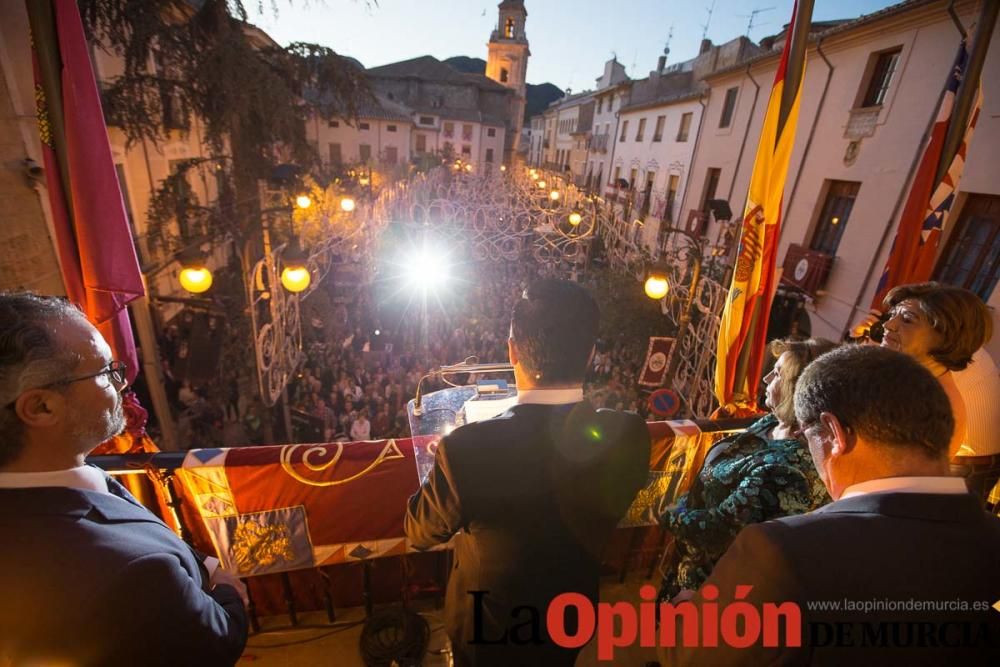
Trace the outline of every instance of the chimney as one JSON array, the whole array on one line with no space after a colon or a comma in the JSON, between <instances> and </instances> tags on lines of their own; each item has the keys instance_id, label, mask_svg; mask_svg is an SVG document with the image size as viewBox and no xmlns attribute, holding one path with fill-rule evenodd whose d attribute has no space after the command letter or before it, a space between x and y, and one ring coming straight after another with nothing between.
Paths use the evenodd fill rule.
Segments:
<instances>
[{"instance_id":1,"label":"chimney","mask_svg":"<svg viewBox=\"0 0 1000 667\"><path fill-rule=\"evenodd\" d=\"M699 51L699 55L703 54L710 50L713 45L710 39L705 38L702 39Z\"/></svg>"},{"instance_id":2,"label":"chimney","mask_svg":"<svg viewBox=\"0 0 1000 667\"><path fill-rule=\"evenodd\" d=\"M661 55L658 59L657 64L657 68L656 70L658 74L662 74L666 64L666 55Z\"/></svg>"}]
</instances>

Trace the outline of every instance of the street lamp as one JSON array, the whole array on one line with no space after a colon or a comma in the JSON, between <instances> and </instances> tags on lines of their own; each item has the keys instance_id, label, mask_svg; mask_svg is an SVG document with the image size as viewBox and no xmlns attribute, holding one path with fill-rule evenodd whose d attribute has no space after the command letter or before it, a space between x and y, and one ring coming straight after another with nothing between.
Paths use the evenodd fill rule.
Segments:
<instances>
[{"instance_id":1,"label":"street lamp","mask_svg":"<svg viewBox=\"0 0 1000 667\"><path fill-rule=\"evenodd\" d=\"M645 295L654 300L659 300L665 297L669 291L669 280L665 268L653 266L647 273L647 277L644 286Z\"/></svg>"},{"instance_id":2,"label":"street lamp","mask_svg":"<svg viewBox=\"0 0 1000 667\"><path fill-rule=\"evenodd\" d=\"M285 289L290 292L297 293L301 292L308 288L311 282L311 277L307 268L302 265L298 265L286 264L281 275L281 282Z\"/></svg>"},{"instance_id":3,"label":"street lamp","mask_svg":"<svg viewBox=\"0 0 1000 667\"><path fill-rule=\"evenodd\" d=\"M312 205L312 201L310 197L306 194L301 194L296 197L296 204L298 208L303 210L308 209Z\"/></svg>"},{"instance_id":4,"label":"street lamp","mask_svg":"<svg viewBox=\"0 0 1000 667\"><path fill-rule=\"evenodd\" d=\"M280 278L283 287L290 292L299 293L308 288L311 282L311 276L307 266L307 259L299 244L298 239L293 238L284 255L284 266Z\"/></svg>"},{"instance_id":5,"label":"street lamp","mask_svg":"<svg viewBox=\"0 0 1000 667\"><path fill-rule=\"evenodd\" d=\"M345 212L351 212L355 210L356 205L354 200L350 197L345 196L341 200L340 205L341 209Z\"/></svg>"},{"instance_id":6,"label":"street lamp","mask_svg":"<svg viewBox=\"0 0 1000 667\"><path fill-rule=\"evenodd\" d=\"M212 286L213 276L211 272L205 265L204 255L197 251L190 251L182 254L179 258L182 268L178 277L182 287L191 294L202 294Z\"/></svg>"}]
</instances>

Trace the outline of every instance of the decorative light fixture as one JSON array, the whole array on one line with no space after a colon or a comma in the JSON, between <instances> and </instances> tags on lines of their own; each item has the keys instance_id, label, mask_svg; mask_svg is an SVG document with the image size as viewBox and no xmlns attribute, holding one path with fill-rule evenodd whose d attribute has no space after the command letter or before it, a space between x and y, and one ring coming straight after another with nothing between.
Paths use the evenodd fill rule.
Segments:
<instances>
[{"instance_id":1,"label":"decorative light fixture","mask_svg":"<svg viewBox=\"0 0 1000 667\"><path fill-rule=\"evenodd\" d=\"M284 266L280 278L282 284L288 292L298 293L303 291L309 287L311 280L311 276L307 266L307 259L305 254L301 249L297 239L293 239L283 256Z\"/></svg>"},{"instance_id":2,"label":"decorative light fixture","mask_svg":"<svg viewBox=\"0 0 1000 667\"><path fill-rule=\"evenodd\" d=\"M505 172L506 170L506 165L500 165L500 168L499 168L501 172Z\"/></svg>"},{"instance_id":3,"label":"decorative light fixture","mask_svg":"<svg viewBox=\"0 0 1000 667\"><path fill-rule=\"evenodd\" d=\"M202 294L212 286L213 278L211 271L205 267L204 257L201 252L196 249L183 253L177 260L183 265L178 277L182 287L188 292L194 294Z\"/></svg>"},{"instance_id":4,"label":"decorative light fixture","mask_svg":"<svg viewBox=\"0 0 1000 667\"><path fill-rule=\"evenodd\" d=\"M341 200L340 205L341 209L346 212L351 212L355 210L356 205L354 200L350 197L345 197Z\"/></svg>"},{"instance_id":5,"label":"decorative light fixture","mask_svg":"<svg viewBox=\"0 0 1000 667\"><path fill-rule=\"evenodd\" d=\"M560 194L558 190L552 190L549 194L549 199L553 201L558 201L560 197Z\"/></svg>"},{"instance_id":6,"label":"decorative light fixture","mask_svg":"<svg viewBox=\"0 0 1000 667\"><path fill-rule=\"evenodd\" d=\"M358 178L358 183L363 187L365 187L369 185L370 181L369 177L363 175Z\"/></svg>"},{"instance_id":7,"label":"decorative light fixture","mask_svg":"<svg viewBox=\"0 0 1000 667\"><path fill-rule=\"evenodd\" d=\"M644 290L647 297L655 300L659 300L665 297L669 291L669 280L666 272L663 268L657 267L653 267L647 273L647 277L644 286Z\"/></svg>"},{"instance_id":8,"label":"decorative light fixture","mask_svg":"<svg viewBox=\"0 0 1000 667\"><path fill-rule=\"evenodd\" d=\"M306 194L301 194L296 197L296 204L299 209L308 209L312 205L312 201L310 197Z\"/></svg>"},{"instance_id":9,"label":"decorative light fixture","mask_svg":"<svg viewBox=\"0 0 1000 667\"><path fill-rule=\"evenodd\" d=\"M538 180L540 181L537 181L537 187L540 189L544 189L548 186L547 185L546 181L542 180Z\"/></svg>"},{"instance_id":10,"label":"decorative light fixture","mask_svg":"<svg viewBox=\"0 0 1000 667\"><path fill-rule=\"evenodd\" d=\"M578 210L574 209L568 216L568 220L569 224L575 227L579 225L582 221L582 215Z\"/></svg>"},{"instance_id":11,"label":"decorative light fixture","mask_svg":"<svg viewBox=\"0 0 1000 667\"><path fill-rule=\"evenodd\" d=\"M302 265L292 265L286 264L281 274L281 283L288 292L298 293L308 288L311 282L311 276L307 268Z\"/></svg>"}]
</instances>

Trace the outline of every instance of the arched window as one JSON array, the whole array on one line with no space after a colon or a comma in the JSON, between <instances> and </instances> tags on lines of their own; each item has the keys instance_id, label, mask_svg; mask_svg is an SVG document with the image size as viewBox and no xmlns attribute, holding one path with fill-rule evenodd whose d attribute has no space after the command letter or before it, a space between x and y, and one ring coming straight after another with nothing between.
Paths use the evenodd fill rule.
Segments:
<instances>
[{"instance_id":1,"label":"arched window","mask_svg":"<svg viewBox=\"0 0 1000 667\"><path fill-rule=\"evenodd\" d=\"M513 17L508 17L505 22L504 33L505 38L514 38L514 25L515 23Z\"/></svg>"},{"instance_id":2,"label":"arched window","mask_svg":"<svg viewBox=\"0 0 1000 667\"><path fill-rule=\"evenodd\" d=\"M505 68L501 68L500 73L500 82L504 82L504 83L508 81L509 75L508 70Z\"/></svg>"}]
</instances>

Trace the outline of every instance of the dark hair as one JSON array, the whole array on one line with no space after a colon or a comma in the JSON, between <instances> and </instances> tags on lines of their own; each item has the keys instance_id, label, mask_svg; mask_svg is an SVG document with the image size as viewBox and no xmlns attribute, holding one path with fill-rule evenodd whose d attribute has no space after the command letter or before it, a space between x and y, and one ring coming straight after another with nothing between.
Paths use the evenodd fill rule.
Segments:
<instances>
[{"instance_id":1,"label":"dark hair","mask_svg":"<svg viewBox=\"0 0 1000 667\"><path fill-rule=\"evenodd\" d=\"M818 422L821 413L827 412L837 417L840 422L873 442L891 447L919 448L930 458L946 457L954 428L954 422L949 400L938 380L912 357L889 349L868 345L846 345L825 354L809 365L801 375L795 393L795 412L800 425L805 429Z\"/></svg>"},{"instance_id":2,"label":"dark hair","mask_svg":"<svg viewBox=\"0 0 1000 667\"><path fill-rule=\"evenodd\" d=\"M43 386L69 374L82 361L77 354L67 352L55 338L56 323L71 317L84 318L83 314L65 299L26 293L0 292L0 407L0 465L5 465L18 457L23 446L23 424L15 413L13 403L26 390Z\"/></svg>"},{"instance_id":3,"label":"dark hair","mask_svg":"<svg viewBox=\"0 0 1000 667\"><path fill-rule=\"evenodd\" d=\"M580 382L584 378L587 363L598 333L599 309L594 299L585 288L573 282L554 279L545 279L531 284L514 306L511 323L511 335L516 345L520 362L528 373L542 386Z\"/></svg>"},{"instance_id":4,"label":"dark hair","mask_svg":"<svg viewBox=\"0 0 1000 667\"><path fill-rule=\"evenodd\" d=\"M781 379L781 402L776 406L772 406L772 412L781 423L797 427L798 423L795 417L794 404L795 386L803 370L814 360L823 354L835 348L837 344L823 338L797 339L786 338L772 341L769 345L769 349L775 360L787 351L790 355L790 361L783 366L783 373Z\"/></svg>"},{"instance_id":5,"label":"dark hair","mask_svg":"<svg viewBox=\"0 0 1000 667\"><path fill-rule=\"evenodd\" d=\"M935 282L926 282L899 286L889 291L883 301L883 306L887 311L903 301L910 299L916 301L932 327L940 336L941 343L928 353L934 360L953 371L964 370L971 361L973 354L992 337L992 319L988 308L978 296L969 290Z\"/></svg>"}]
</instances>

